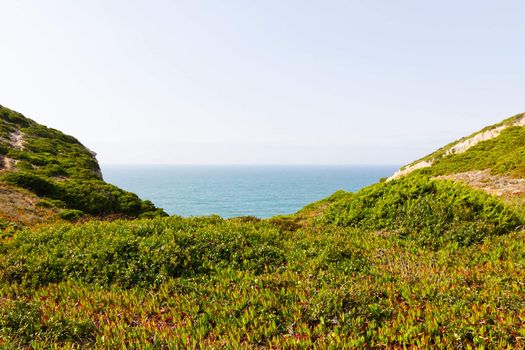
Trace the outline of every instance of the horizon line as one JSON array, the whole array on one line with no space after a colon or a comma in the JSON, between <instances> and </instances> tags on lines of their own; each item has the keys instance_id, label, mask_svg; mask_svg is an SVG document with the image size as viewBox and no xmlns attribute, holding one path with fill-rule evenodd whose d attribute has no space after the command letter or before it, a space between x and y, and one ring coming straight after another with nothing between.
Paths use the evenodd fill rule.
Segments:
<instances>
[{"instance_id":1,"label":"horizon line","mask_svg":"<svg viewBox=\"0 0 525 350\"><path fill-rule=\"evenodd\" d=\"M99 166L289 166L291 167L296 166L300 167L301 166L321 167L326 166L381 166L397 167L402 166L402 164L374 163L328 163L324 164L302 163L232 163L112 163L108 162L108 163L99 162Z\"/></svg>"}]
</instances>

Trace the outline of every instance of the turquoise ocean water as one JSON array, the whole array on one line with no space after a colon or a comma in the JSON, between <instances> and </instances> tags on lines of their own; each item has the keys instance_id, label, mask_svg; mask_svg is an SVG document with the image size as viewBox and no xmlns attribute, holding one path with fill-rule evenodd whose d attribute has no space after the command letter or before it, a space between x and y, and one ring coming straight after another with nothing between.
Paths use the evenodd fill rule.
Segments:
<instances>
[{"instance_id":1,"label":"turquoise ocean water","mask_svg":"<svg viewBox=\"0 0 525 350\"><path fill-rule=\"evenodd\" d=\"M170 214L193 216L217 214L227 218L237 216L250 215L266 218L281 214L289 214L295 212L310 203L328 196L337 190L355 191L393 173L399 166L102 166L105 180L122 188L138 194L141 198L150 200Z\"/></svg>"}]
</instances>

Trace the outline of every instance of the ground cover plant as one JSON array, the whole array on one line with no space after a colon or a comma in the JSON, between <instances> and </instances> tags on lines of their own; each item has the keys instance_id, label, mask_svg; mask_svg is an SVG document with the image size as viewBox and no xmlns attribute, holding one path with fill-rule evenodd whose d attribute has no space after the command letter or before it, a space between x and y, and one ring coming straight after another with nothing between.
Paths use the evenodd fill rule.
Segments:
<instances>
[{"instance_id":1,"label":"ground cover plant","mask_svg":"<svg viewBox=\"0 0 525 350\"><path fill-rule=\"evenodd\" d=\"M4 238L0 251L0 332L4 348L71 348L210 348L366 348L415 346L421 348L519 348L525 346L525 287L525 237L523 232L483 237L482 241L461 245L453 243L431 249L414 240L391 234L325 224L316 224L290 231L260 220L225 220L218 217L184 219L184 217L55 225L31 231L23 230Z\"/></svg>"}]
</instances>

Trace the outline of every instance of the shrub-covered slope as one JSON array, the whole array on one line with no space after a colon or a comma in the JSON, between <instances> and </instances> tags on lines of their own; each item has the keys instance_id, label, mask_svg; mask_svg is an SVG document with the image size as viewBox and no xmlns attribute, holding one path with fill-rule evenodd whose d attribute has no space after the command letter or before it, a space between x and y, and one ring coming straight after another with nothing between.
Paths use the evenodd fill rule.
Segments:
<instances>
[{"instance_id":1,"label":"shrub-covered slope","mask_svg":"<svg viewBox=\"0 0 525 350\"><path fill-rule=\"evenodd\" d=\"M355 193L338 192L291 215L262 220L252 217L243 217L227 220L217 217L184 218L176 217L104 222L94 220L79 224L57 223L30 229L0 222L0 348L173 349L380 349L525 349L525 237L522 213L502 202L499 198L456 182L435 177L448 171L437 171L440 160L450 162L446 168L466 166L459 153L451 153L435 161L435 165L392 181L378 183ZM115 199L100 189L100 197L90 197L94 186L109 186L96 177L54 176L35 166L28 172L22 169L6 172L3 184L10 190L20 185L52 206L65 205L92 212L126 201L117 198L123 193L116 190ZM474 164L500 162L502 153L511 154L515 145L502 151L496 146L485 148L486 156L470 157ZM514 133L514 127L505 127L498 137ZM486 139L463 153L474 152Z\"/></svg>"},{"instance_id":2,"label":"shrub-covered slope","mask_svg":"<svg viewBox=\"0 0 525 350\"><path fill-rule=\"evenodd\" d=\"M499 175L507 175L514 177L525 178L525 126L514 126L504 129L497 137L480 142L462 153L454 153L436 160L430 168L431 175L441 175L459 173L474 170L481 170L490 169L492 174Z\"/></svg>"},{"instance_id":3,"label":"shrub-covered slope","mask_svg":"<svg viewBox=\"0 0 525 350\"><path fill-rule=\"evenodd\" d=\"M56 130L41 125L21 114L0 106L0 200L0 218L28 223L44 221L57 214L66 219L77 218L85 214L98 216L121 215L132 217L163 214L151 202L140 200L135 194L127 192L103 181L99 166L94 154L73 137ZM21 207L18 212L13 213L13 207ZM14 201L15 197L21 200ZM27 212L22 215L21 211Z\"/></svg>"},{"instance_id":4,"label":"shrub-covered slope","mask_svg":"<svg viewBox=\"0 0 525 350\"><path fill-rule=\"evenodd\" d=\"M459 140L447 145L432 153L400 169L390 179L401 177L421 168L431 168L431 173L435 175L442 175L477 170L491 170L494 174L507 175L514 177L525 177L525 140L524 136L525 124L525 112L504 120L497 124L492 125Z\"/></svg>"},{"instance_id":5,"label":"shrub-covered slope","mask_svg":"<svg viewBox=\"0 0 525 350\"><path fill-rule=\"evenodd\" d=\"M372 231L388 231L413 240L429 247L435 248L451 243L466 245L482 241L486 236L507 233L519 228L522 223L521 217L498 199L485 193L451 181L436 180L424 175L412 174L403 178L370 186L354 194L350 194L332 204L323 215L325 221L336 225L354 227Z\"/></svg>"},{"instance_id":6,"label":"shrub-covered slope","mask_svg":"<svg viewBox=\"0 0 525 350\"><path fill-rule=\"evenodd\" d=\"M523 223L525 191L525 181L518 178L525 176L525 114L519 114L448 145L402 169L386 181L366 188L355 194L348 194L328 207L325 211L323 217L324 222L368 230L380 230L412 239L433 248L452 243L463 245L481 241L488 236L511 232L520 228Z\"/></svg>"}]
</instances>

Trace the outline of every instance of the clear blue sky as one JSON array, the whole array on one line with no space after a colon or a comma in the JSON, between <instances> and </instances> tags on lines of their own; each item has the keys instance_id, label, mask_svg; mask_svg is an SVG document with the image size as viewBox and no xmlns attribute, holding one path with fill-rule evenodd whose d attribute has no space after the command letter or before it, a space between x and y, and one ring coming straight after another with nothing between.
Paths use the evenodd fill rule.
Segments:
<instances>
[{"instance_id":1,"label":"clear blue sky","mask_svg":"<svg viewBox=\"0 0 525 350\"><path fill-rule=\"evenodd\" d=\"M0 2L0 103L47 125L72 134L98 153L101 164L188 163L211 164L403 164L423 155L448 142L511 115L525 111L525 1L270 1L107 1L7 0Z\"/></svg>"}]
</instances>

